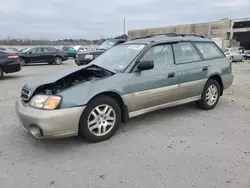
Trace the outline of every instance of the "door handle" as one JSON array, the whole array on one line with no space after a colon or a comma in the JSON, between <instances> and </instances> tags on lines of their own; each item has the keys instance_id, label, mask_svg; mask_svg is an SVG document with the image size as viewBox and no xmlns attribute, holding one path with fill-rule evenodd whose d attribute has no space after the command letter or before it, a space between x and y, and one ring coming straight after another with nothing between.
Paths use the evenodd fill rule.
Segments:
<instances>
[{"instance_id":1,"label":"door handle","mask_svg":"<svg viewBox=\"0 0 250 188\"><path fill-rule=\"evenodd\" d=\"M171 78L175 76L175 74L176 73L172 72L168 74L168 78Z\"/></svg>"},{"instance_id":2,"label":"door handle","mask_svg":"<svg viewBox=\"0 0 250 188\"><path fill-rule=\"evenodd\" d=\"M208 70L208 67L205 67L202 69L204 72Z\"/></svg>"}]
</instances>

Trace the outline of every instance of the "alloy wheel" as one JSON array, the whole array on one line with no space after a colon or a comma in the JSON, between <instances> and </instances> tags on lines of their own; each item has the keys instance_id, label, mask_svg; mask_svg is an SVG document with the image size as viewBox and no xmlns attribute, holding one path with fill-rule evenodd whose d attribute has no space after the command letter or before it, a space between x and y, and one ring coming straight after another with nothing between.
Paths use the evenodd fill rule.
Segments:
<instances>
[{"instance_id":1,"label":"alloy wheel","mask_svg":"<svg viewBox=\"0 0 250 188\"><path fill-rule=\"evenodd\" d=\"M91 133L96 136L102 136L106 135L112 130L115 125L116 121L116 115L115 111L111 106L104 104L98 106L92 110L88 117L88 128Z\"/></svg>"},{"instance_id":2,"label":"alloy wheel","mask_svg":"<svg viewBox=\"0 0 250 188\"><path fill-rule=\"evenodd\" d=\"M218 98L218 90L216 86L214 85L210 85L210 88L209 86L206 92L206 100L207 104L211 106L215 104Z\"/></svg>"},{"instance_id":3,"label":"alloy wheel","mask_svg":"<svg viewBox=\"0 0 250 188\"><path fill-rule=\"evenodd\" d=\"M55 59L55 63L56 65L60 65L62 63L62 59L60 57L56 57Z\"/></svg>"}]
</instances>

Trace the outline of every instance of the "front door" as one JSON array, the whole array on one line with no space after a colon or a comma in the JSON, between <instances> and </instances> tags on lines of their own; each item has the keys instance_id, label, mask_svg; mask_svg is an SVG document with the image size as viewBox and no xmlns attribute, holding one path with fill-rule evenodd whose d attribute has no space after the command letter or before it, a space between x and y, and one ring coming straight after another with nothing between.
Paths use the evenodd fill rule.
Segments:
<instances>
[{"instance_id":1,"label":"front door","mask_svg":"<svg viewBox=\"0 0 250 188\"><path fill-rule=\"evenodd\" d=\"M28 53L27 56L28 61L34 63L34 62L38 62L40 57L40 48L36 47L37 48L33 48L28 52L26 53Z\"/></svg>"},{"instance_id":2,"label":"front door","mask_svg":"<svg viewBox=\"0 0 250 188\"><path fill-rule=\"evenodd\" d=\"M173 44L173 47L175 56L175 60L178 72L177 76L180 86L180 99L185 99L200 96L203 90L206 81L208 68L209 68L206 61L202 61L202 60L199 54L192 44L189 42L181 42L179 43Z\"/></svg>"},{"instance_id":3,"label":"front door","mask_svg":"<svg viewBox=\"0 0 250 188\"><path fill-rule=\"evenodd\" d=\"M140 61L154 61L154 69L148 70L138 72L136 68L135 68L134 72L131 73L130 80L128 80L128 84L125 89L131 93L122 97L126 102L124 103L128 104L129 112L141 110L175 101L179 99L179 88L177 76L177 69L174 63L172 49L170 44L163 44L151 47L142 58Z\"/></svg>"}]
</instances>

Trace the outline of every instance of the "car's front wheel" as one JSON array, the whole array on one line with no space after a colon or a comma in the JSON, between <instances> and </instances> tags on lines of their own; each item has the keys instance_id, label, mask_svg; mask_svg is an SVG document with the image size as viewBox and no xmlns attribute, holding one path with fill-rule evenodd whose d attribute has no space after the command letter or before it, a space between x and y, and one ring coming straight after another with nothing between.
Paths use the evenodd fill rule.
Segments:
<instances>
[{"instance_id":1,"label":"car's front wheel","mask_svg":"<svg viewBox=\"0 0 250 188\"><path fill-rule=\"evenodd\" d=\"M80 119L79 128L79 134L84 137L87 141L92 142L100 142L108 139L113 136L113 135L116 131L118 128L121 121L121 109L117 102L112 98L107 96L100 96L96 98L89 102Z\"/></svg>"},{"instance_id":2,"label":"car's front wheel","mask_svg":"<svg viewBox=\"0 0 250 188\"><path fill-rule=\"evenodd\" d=\"M220 87L219 83L215 80L211 79L209 79L205 85L201 98L201 100L197 102L198 107L205 110L209 110L214 108L217 104L219 100L220 96Z\"/></svg>"}]
</instances>

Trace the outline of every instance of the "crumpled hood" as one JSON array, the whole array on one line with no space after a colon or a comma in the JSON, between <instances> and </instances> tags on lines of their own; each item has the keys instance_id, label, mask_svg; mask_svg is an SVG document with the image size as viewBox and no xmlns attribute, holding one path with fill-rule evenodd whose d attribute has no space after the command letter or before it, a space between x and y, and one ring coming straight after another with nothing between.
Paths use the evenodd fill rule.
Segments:
<instances>
[{"instance_id":1,"label":"crumpled hood","mask_svg":"<svg viewBox=\"0 0 250 188\"><path fill-rule=\"evenodd\" d=\"M69 75L70 74L83 69L88 67L91 65L85 65L87 66L76 67L55 72L46 74L41 76L37 77L24 85L24 88L29 89L33 92L38 87L42 85L44 85L48 84L53 83Z\"/></svg>"}]
</instances>

